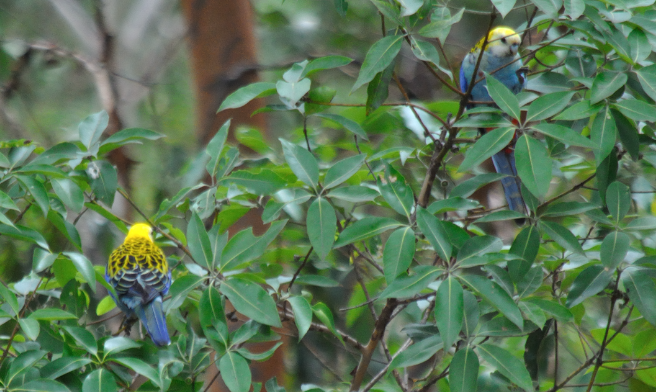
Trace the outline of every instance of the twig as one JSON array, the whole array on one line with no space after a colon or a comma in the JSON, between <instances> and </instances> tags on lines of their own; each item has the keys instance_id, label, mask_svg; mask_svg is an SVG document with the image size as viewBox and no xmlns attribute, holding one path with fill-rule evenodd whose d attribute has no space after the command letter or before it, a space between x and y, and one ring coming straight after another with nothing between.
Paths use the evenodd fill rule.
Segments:
<instances>
[{"instance_id":1,"label":"twig","mask_svg":"<svg viewBox=\"0 0 656 392\"><path fill-rule=\"evenodd\" d=\"M313 246L312 248L311 246L302 263L299 267L295 272L289 285L287 291L291 291L293 285L299 274L306 264L309 258L309 257L313 250Z\"/></svg>"}]
</instances>

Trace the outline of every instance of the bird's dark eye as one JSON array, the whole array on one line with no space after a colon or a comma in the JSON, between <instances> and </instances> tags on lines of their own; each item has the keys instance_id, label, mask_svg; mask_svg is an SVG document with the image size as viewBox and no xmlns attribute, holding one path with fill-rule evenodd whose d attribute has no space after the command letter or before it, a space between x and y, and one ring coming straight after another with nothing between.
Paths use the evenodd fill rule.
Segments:
<instances>
[{"instance_id":1,"label":"bird's dark eye","mask_svg":"<svg viewBox=\"0 0 656 392\"><path fill-rule=\"evenodd\" d=\"M502 43L504 43L505 45L506 41L506 38L505 37L501 39Z\"/></svg>"}]
</instances>

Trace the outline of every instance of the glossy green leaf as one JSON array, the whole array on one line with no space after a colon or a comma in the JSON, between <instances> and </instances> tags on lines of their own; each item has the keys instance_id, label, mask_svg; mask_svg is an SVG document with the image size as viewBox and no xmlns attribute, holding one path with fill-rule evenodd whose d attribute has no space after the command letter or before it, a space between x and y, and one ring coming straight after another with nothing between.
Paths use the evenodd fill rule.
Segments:
<instances>
[{"instance_id":1,"label":"glossy green leaf","mask_svg":"<svg viewBox=\"0 0 656 392\"><path fill-rule=\"evenodd\" d=\"M280 139L283 147L283 152L286 160L292 170L299 180L311 187L316 191L318 187L319 171L318 164L314 156L306 149L298 145L289 142L283 139Z\"/></svg>"},{"instance_id":2,"label":"glossy green leaf","mask_svg":"<svg viewBox=\"0 0 656 392\"><path fill-rule=\"evenodd\" d=\"M568 145L577 146L588 148L594 148L595 146L592 141L573 130L565 126L543 122L532 126L532 128L543 134L554 138Z\"/></svg>"},{"instance_id":3,"label":"glossy green leaf","mask_svg":"<svg viewBox=\"0 0 656 392\"><path fill-rule=\"evenodd\" d=\"M379 178L377 181L380 192L389 205L398 213L405 216L410 219L411 214L415 199L411 188L406 182L404 177L391 165L386 165L385 174L384 178Z\"/></svg>"},{"instance_id":4,"label":"glossy green leaf","mask_svg":"<svg viewBox=\"0 0 656 392\"><path fill-rule=\"evenodd\" d=\"M376 217L369 216L353 223L347 227L342 231L334 245L334 248L338 248L354 242L364 240L400 226L402 225L395 220L390 218Z\"/></svg>"},{"instance_id":5,"label":"glossy green leaf","mask_svg":"<svg viewBox=\"0 0 656 392\"><path fill-rule=\"evenodd\" d=\"M396 278L386 289L382 291L378 298L380 300L388 298L408 298L414 296L424 289L440 275L442 271L433 266L419 266L413 269L413 275L408 276L404 274Z\"/></svg>"},{"instance_id":6,"label":"glossy green leaf","mask_svg":"<svg viewBox=\"0 0 656 392\"><path fill-rule=\"evenodd\" d=\"M332 313L328 307L328 306L321 302L319 302L312 306L313 313L337 338L344 346L344 342L341 336L337 331Z\"/></svg>"},{"instance_id":7,"label":"glossy green leaf","mask_svg":"<svg viewBox=\"0 0 656 392\"><path fill-rule=\"evenodd\" d=\"M571 308L582 302L586 299L597 294L606 288L611 281L613 273L600 265L591 265L579 273L572 284L567 297L566 307Z\"/></svg>"},{"instance_id":8,"label":"glossy green leaf","mask_svg":"<svg viewBox=\"0 0 656 392\"><path fill-rule=\"evenodd\" d=\"M640 312L643 317L652 325L656 325L656 285L653 278L639 269L629 269L622 274L622 281L627 291L630 300Z\"/></svg>"},{"instance_id":9,"label":"glossy green leaf","mask_svg":"<svg viewBox=\"0 0 656 392\"><path fill-rule=\"evenodd\" d=\"M381 39L372 45L366 55L364 60L358 77L350 92L352 92L364 84L369 82L374 78L376 74L382 71L390 65L394 61L402 46L403 36L390 35Z\"/></svg>"},{"instance_id":10,"label":"glossy green leaf","mask_svg":"<svg viewBox=\"0 0 656 392\"><path fill-rule=\"evenodd\" d=\"M520 107L516 95L511 92L504 84L497 80L494 76L486 75L486 82L488 91L491 97L498 106L502 110L513 118L518 120L520 117Z\"/></svg>"},{"instance_id":11,"label":"glossy green leaf","mask_svg":"<svg viewBox=\"0 0 656 392\"><path fill-rule=\"evenodd\" d=\"M150 130L139 128L127 128L119 131L111 135L101 143L99 150L99 154L104 154L126 144L140 144L144 140L157 140L166 136Z\"/></svg>"},{"instance_id":12,"label":"glossy green leaf","mask_svg":"<svg viewBox=\"0 0 656 392\"><path fill-rule=\"evenodd\" d=\"M78 125L78 131L81 143L86 147L87 151L94 155L97 153L99 140L107 126L109 122L109 116L106 111L102 110L87 117Z\"/></svg>"},{"instance_id":13,"label":"glossy green leaf","mask_svg":"<svg viewBox=\"0 0 656 392\"><path fill-rule=\"evenodd\" d=\"M324 260L332 248L335 241L335 233L337 229L336 218L335 212L331 204L324 198L318 197L310 206L307 213L306 226L309 240L320 259Z\"/></svg>"},{"instance_id":14,"label":"glossy green leaf","mask_svg":"<svg viewBox=\"0 0 656 392\"><path fill-rule=\"evenodd\" d=\"M577 238L565 227L556 223L547 221L540 221L540 229L548 235L557 243L564 248L580 255L585 255L585 254Z\"/></svg>"},{"instance_id":15,"label":"glossy green leaf","mask_svg":"<svg viewBox=\"0 0 656 392\"><path fill-rule=\"evenodd\" d=\"M481 344L477 349L480 356L491 366L500 372L504 376L519 387L528 392L530 392L534 390L531 378L523 362L504 349L492 344Z\"/></svg>"},{"instance_id":16,"label":"glossy green leaf","mask_svg":"<svg viewBox=\"0 0 656 392\"><path fill-rule=\"evenodd\" d=\"M287 220L282 220L272 223L266 233L259 237L254 236L250 227L243 230L233 236L226 245L222 253L220 262L220 271L227 271L235 269L261 256L265 251L268 246L278 235L286 225Z\"/></svg>"},{"instance_id":17,"label":"glossy green leaf","mask_svg":"<svg viewBox=\"0 0 656 392\"><path fill-rule=\"evenodd\" d=\"M84 255L79 253L73 252L63 252L63 254L71 260L80 274L88 284L92 291L95 293L96 289L96 277L95 272L91 263Z\"/></svg>"},{"instance_id":18,"label":"glossy green leaf","mask_svg":"<svg viewBox=\"0 0 656 392\"><path fill-rule=\"evenodd\" d=\"M606 193L606 204L610 213L617 224L628 212L631 205L631 199L630 188L619 181L615 181L608 186Z\"/></svg>"},{"instance_id":19,"label":"glossy green leaf","mask_svg":"<svg viewBox=\"0 0 656 392\"><path fill-rule=\"evenodd\" d=\"M3 302L8 303L15 315L19 315L20 309L19 304L16 296L10 289L0 282L0 297L5 301Z\"/></svg>"},{"instance_id":20,"label":"glossy green leaf","mask_svg":"<svg viewBox=\"0 0 656 392\"><path fill-rule=\"evenodd\" d=\"M12 391L29 392L70 392L70 390L64 385L59 382L53 380L43 379L38 379L27 382L18 388L12 389Z\"/></svg>"},{"instance_id":21,"label":"glossy green leaf","mask_svg":"<svg viewBox=\"0 0 656 392\"><path fill-rule=\"evenodd\" d=\"M506 128L498 128L483 135L467 152L463 161L458 169L459 172L464 172L481 163L506 147L512 141L515 134L515 128L508 127Z\"/></svg>"},{"instance_id":22,"label":"glossy green leaf","mask_svg":"<svg viewBox=\"0 0 656 392\"><path fill-rule=\"evenodd\" d=\"M50 362L43 366L40 370L42 377L49 379L55 379L60 377L65 374L78 369L91 363L91 359L78 357L61 357Z\"/></svg>"},{"instance_id":23,"label":"glossy green leaf","mask_svg":"<svg viewBox=\"0 0 656 392\"><path fill-rule=\"evenodd\" d=\"M342 187L331 190L327 195L329 197L338 199L354 203L360 203L374 200L374 199L380 195L376 190L362 186L345 186L347 187Z\"/></svg>"},{"instance_id":24,"label":"glossy green leaf","mask_svg":"<svg viewBox=\"0 0 656 392\"><path fill-rule=\"evenodd\" d=\"M424 26L419 31L419 35L429 38L436 38L441 42L445 42L452 25L460 21L465 10L466 9L462 8L452 16L450 12L448 12L447 7L435 7L431 17L431 22Z\"/></svg>"},{"instance_id":25,"label":"glossy green leaf","mask_svg":"<svg viewBox=\"0 0 656 392\"><path fill-rule=\"evenodd\" d=\"M562 322L567 322L572 321L573 315L569 309L562 305L558 303L540 298L527 298L526 301L534 304L541 308L543 311L552 315L557 319Z\"/></svg>"},{"instance_id":26,"label":"glossy green leaf","mask_svg":"<svg viewBox=\"0 0 656 392\"><path fill-rule=\"evenodd\" d=\"M652 216L648 216L637 218L631 221L625 228L627 230L656 230L656 217Z\"/></svg>"},{"instance_id":27,"label":"glossy green leaf","mask_svg":"<svg viewBox=\"0 0 656 392\"><path fill-rule=\"evenodd\" d=\"M479 188L492 182L500 180L502 178L506 177L506 175L497 173L486 173L484 174L480 174L467 180L466 180L459 184L451 190L450 197L462 197L466 198L472 195Z\"/></svg>"},{"instance_id":28,"label":"glossy green leaf","mask_svg":"<svg viewBox=\"0 0 656 392\"><path fill-rule=\"evenodd\" d=\"M529 320L542 329L545 324L547 319L545 313L541 309L541 308L534 304L530 302L523 302L523 301L519 303L519 307L523 313L527 318Z\"/></svg>"},{"instance_id":29,"label":"glossy green leaf","mask_svg":"<svg viewBox=\"0 0 656 392\"><path fill-rule=\"evenodd\" d=\"M260 195L267 195L272 194L286 185L286 183L280 176L269 170L263 170L256 174L245 170L241 170L233 173L228 177L223 179L221 182L234 183L244 187L251 192Z\"/></svg>"},{"instance_id":30,"label":"glossy green leaf","mask_svg":"<svg viewBox=\"0 0 656 392\"><path fill-rule=\"evenodd\" d=\"M561 120L570 121L579 119L588 118L598 113L599 111L605 105L601 104L591 105L589 100L586 99L575 103L569 107L559 114L554 117L554 120Z\"/></svg>"},{"instance_id":31,"label":"glossy green leaf","mask_svg":"<svg viewBox=\"0 0 656 392\"><path fill-rule=\"evenodd\" d=\"M655 64L642 68L636 72L639 82L646 94L654 100L656 100L656 64Z\"/></svg>"},{"instance_id":32,"label":"glossy green leaf","mask_svg":"<svg viewBox=\"0 0 656 392\"><path fill-rule=\"evenodd\" d=\"M630 120L617 110L611 108L611 113L617 128L618 134L623 145L633 160L636 161L640 158L639 153L640 144L637 126Z\"/></svg>"},{"instance_id":33,"label":"glossy green leaf","mask_svg":"<svg viewBox=\"0 0 656 392\"><path fill-rule=\"evenodd\" d=\"M427 209L431 214L436 215L440 213L452 211L462 211L469 210L481 207L480 203L477 201L460 197L451 197L447 199L438 200L430 204Z\"/></svg>"},{"instance_id":34,"label":"glossy green leaf","mask_svg":"<svg viewBox=\"0 0 656 392\"><path fill-rule=\"evenodd\" d=\"M343 116L335 114L323 113L318 113L313 116L324 118L331 121L335 122L339 124L347 130L361 138L365 140L368 140L367 134L363 128L356 122Z\"/></svg>"},{"instance_id":35,"label":"glossy green leaf","mask_svg":"<svg viewBox=\"0 0 656 392\"><path fill-rule=\"evenodd\" d=\"M612 151L615 145L617 134L617 126L612 116L611 116L609 107L605 107L607 108L598 113L592 125L591 132L591 139L596 148L595 155L597 162L603 161Z\"/></svg>"},{"instance_id":36,"label":"glossy green leaf","mask_svg":"<svg viewBox=\"0 0 656 392\"><path fill-rule=\"evenodd\" d=\"M479 362L478 357L472 349L467 347L461 349L456 352L451 361L449 375L449 385L452 392L468 392L477 390L479 367Z\"/></svg>"},{"instance_id":37,"label":"glossy green leaf","mask_svg":"<svg viewBox=\"0 0 656 392\"><path fill-rule=\"evenodd\" d=\"M217 323L226 324L225 314L220 293L218 291L214 286L209 286L203 293L200 300L198 308L199 312L199 320L202 327L213 326Z\"/></svg>"},{"instance_id":38,"label":"glossy green leaf","mask_svg":"<svg viewBox=\"0 0 656 392\"><path fill-rule=\"evenodd\" d=\"M327 69L331 69L341 67L349 64L354 60L344 56L332 55L321 57L311 60L306 66L301 74L301 78L307 76L319 71Z\"/></svg>"},{"instance_id":39,"label":"glossy green leaf","mask_svg":"<svg viewBox=\"0 0 656 392\"><path fill-rule=\"evenodd\" d=\"M108 162L103 160L100 160L89 163L88 173L93 167L93 173L91 176L91 180L90 184L95 196L102 202L110 207L113 205L114 197L118 184L118 178L116 168Z\"/></svg>"},{"instance_id":40,"label":"glossy green leaf","mask_svg":"<svg viewBox=\"0 0 656 392\"><path fill-rule=\"evenodd\" d=\"M522 135L516 142L515 153L517 172L522 182L531 193L537 197L544 197L549 189L552 176L552 161L544 145L539 141L526 135Z\"/></svg>"},{"instance_id":41,"label":"glossy green leaf","mask_svg":"<svg viewBox=\"0 0 656 392\"><path fill-rule=\"evenodd\" d=\"M569 15L572 20L577 20L583 13L585 9L585 4L584 0L564 0L565 14Z\"/></svg>"},{"instance_id":42,"label":"glossy green leaf","mask_svg":"<svg viewBox=\"0 0 656 392\"><path fill-rule=\"evenodd\" d=\"M113 337L106 340L103 345L104 353L105 358L119 353L132 348L136 348L141 346L141 344L131 339L124 337Z\"/></svg>"},{"instance_id":43,"label":"glossy green leaf","mask_svg":"<svg viewBox=\"0 0 656 392\"><path fill-rule=\"evenodd\" d=\"M217 111L218 112L226 109L230 109L242 107L252 100L259 97L263 97L274 94L276 91L276 86L274 83L264 82L256 82L240 88L229 95L222 103Z\"/></svg>"},{"instance_id":44,"label":"glossy green leaf","mask_svg":"<svg viewBox=\"0 0 656 392\"><path fill-rule=\"evenodd\" d=\"M520 298L526 297L534 292L542 285L543 281L543 271L541 266L537 266L532 268L526 273L522 279L517 282L517 293Z\"/></svg>"},{"instance_id":45,"label":"glossy green leaf","mask_svg":"<svg viewBox=\"0 0 656 392\"><path fill-rule=\"evenodd\" d=\"M300 341L305 335L311 326L313 313L312 308L306 298L299 296L294 296L287 299L291 306L294 314L294 320L298 330L298 340Z\"/></svg>"},{"instance_id":46,"label":"glossy green leaf","mask_svg":"<svg viewBox=\"0 0 656 392\"><path fill-rule=\"evenodd\" d=\"M494 222L501 221L520 219L524 219L528 216L520 212L512 210L501 210L499 211L495 211L475 220L476 223Z\"/></svg>"},{"instance_id":47,"label":"glossy green leaf","mask_svg":"<svg viewBox=\"0 0 656 392\"><path fill-rule=\"evenodd\" d=\"M118 390L115 378L109 370L103 368L99 368L90 373L85 379L82 388L82 392L95 392L99 391L108 392L114 392Z\"/></svg>"},{"instance_id":48,"label":"glossy green leaf","mask_svg":"<svg viewBox=\"0 0 656 392\"><path fill-rule=\"evenodd\" d=\"M346 158L335 163L329 168L325 176L323 185L324 189L329 189L339 185L348 179L360 170L366 158L366 154L361 154Z\"/></svg>"},{"instance_id":49,"label":"glossy green leaf","mask_svg":"<svg viewBox=\"0 0 656 392\"><path fill-rule=\"evenodd\" d=\"M448 261L450 259L452 251L452 245L448 240L448 235L441 221L422 207L417 207L416 218L418 227L432 246L442 260Z\"/></svg>"},{"instance_id":50,"label":"glossy green leaf","mask_svg":"<svg viewBox=\"0 0 656 392\"><path fill-rule=\"evenodd\" d=\"M648 38L646 34L639 28L635 28L628 36L628 40L630 47L630 57L633 63L638 63L643 61L652 53L652 48Z\"/></svg>"},{"instance_id":51,"label":"glossy green leaf","mask_svg":"<svg viewBox=\"0 0 656 392\"><path fill-rule=\"evenodd\" d=\"M177 278L171 285L169 293L171 298L166 307L166 312L180 307L186 299L190 292L200 285L206 278L190 274Z\"/></svg>"},{"instance_id":52,"label":"glossy green leaf","mask_svg":"<svg viewBox=\"0 0 656 392\"><path fill-rule=\"evenodd\" d=\"M0 234L6 235L20 240L34 243L39 246L45 250L49 251L49 246L44 237L40 233L35 230L28 227L22 226L17 224L13 226L8 226L0 223Z\"/></svg>"},{"instance_id":53,"label":"glossy green leaf","mask_svg":"<svg viewBox=\"0 0 656 392\"><path fill-rule=\"evenodd\" d=\"M623 86L625 85L628 79L627 73L619 72L599 72L593 82L591 90L591 104L595 104L610 96Z\"/></svg>"},{"instance_id":54,"label":"glossy green leaf","mask_svg":"<svg viewBox=\"0 0 656 392\"><path fill-rule=\"evenodd\" d=\"M642 101L634 99L626 99L613 103L612 106L618 110L624 115L629 118L636 121L643 121L656 122L656 109L654 106Z\"/></svg>"},{"instance_id":55,"label":"glossy green leaf","mask_svg":"<svg viewBox=\"0 0 656 392\"><path fill-rule=\"evenodd\" d=\"M482 276L466 274L459 277L462 282L474 290L495 308L521 329L523 328L523 319L519 309L508 293L495 282L493 282Z\"/></svg>"},{"instance_id":56,"label":"glossy green leaf","mask_svg":"<svg viewBox=\"0 0 656 392\"><path fill-rule=\"evenodd\" d=\"M211 177L215 177L221 162L222 153L231 123L229 118L221 127L218 132L214 135L207 145L205 150L206 154L210 156L210 159L206 166L207 171Z\"/></svg>"},{"instance_id":57,"label":"glossy green leaf","mask_svg":"<svg viewBox=\"0 0 656 392\"><path fill-rule=\"evenodd\" d=\"M251 371L246 360L236 352L229 351L220 359L218 367L223 380L230 391L231 392L249 392L251 385Z\"/></svg>"},{"instance_id":58,"label":"glossy green leaf","mask_svg":"<svg viewBox=\"0 0 656 392\"><path fill-rule=\"evenodd\" d=\"M197 214L193 213L187 227L187 231L186 235L188 248L195 262L204 268L211 271L213 268L213 255L209 237L206 231L203 223Z\"/></svg>"},{"instance_id":59,"label":"glossy green leaf","mask_svg":"<svg viewBox=\"0 0 656 392\"><path fill-rule=\"evenodd\" d=\"M405 350L397 354L393 359L389 367L390 369L401 368L405 368L423 363L428 360L444 347L440 335L434 335L418 341L417 341Z\"/></svg>"},{"instance_id":60,"label":"glossy green leaf","mask_svg":"<svg viewBox=\"0 0 656 392\"><path fill-rule=\"evenodd\" d=\"M84 205L84 195L82 190L76 183L69 179L56 179L52 178L51 183L54 191L64 204L75 212L81 212Z\"/></svg>"},{"instance_id":61,"label":"glossy green leaf","mask_svg":"<svg viewBox=\"0 0 656 392\"><path fill-rule=\"evenodd\" d=\"M131 357L122 357L118 358L112 358L112 361L120 364L144 376L150 380L154 385L159 386L160 384L159 376L158 372L145 362L140 359Z\"/></svg>"},{"instance_id":62,"label":"glossy green leaf","mask_svg":"<svg viewBox=\"0 0 656 392\"><path fill-rule=\"evenodd\" d=\"M614 271L624 259L628 252L630 245L630 237L626 234L618 231L614 231L606 235L606 236L602 242L600 249L600 255L601 263L610 271Z\"/></svg>"},{"instance_id":63,"label":"glossy green leaf","mask_svg":"<svg viewBox=\"0 0 656 392\"><path fill-rule=\"evenodd\" d=\"M32 196L34 200L41 210L44 216L47 216L48 212L50 208L49 200L47 191L43 183L35 178L27 176L15 176L23 186Z\"/></svg>"},{"instance_id":64,"label":"glossy green leaf","mask_svg":"<svg viewBox=\"0 0 656 392\"><path fill-rule=\"evenodd\" d=\"M458 339L462 326L464 314L463 290L458 281L450 275L440 285L436 293L434 314L437 326L445 347L451 347Z\"/></svg>"},{"instance_id":65,"label":"glossy green leaf","mask_svg":"<svg viewBox=\"0 0 656 392\"><path fill-rule=\"evenodd\" d=\"M526 121L534 121L546 119L559 113L566 107L574 94L574 92L564 91L562 92L556 92L544 95L532 102L527 111L527 116Z\"/></svg>"},{"instance_id":66,"label":"glossy green leaf","mask_svg":"<svg viewBox=\"0 0 656 392\"><path fill-rule=\"evenodd\" d=\"M460 249L457 256L457 263L467 263L467 260L477 256L500 251L503 247L503 243L499 238L491 236L486 235L482 236L475 236L470 238Z\"/></svg>"},{"instance_id":67,"label":"glossy green leaf","mask_svg":"<svg viewBox=\"0 0 656 392\"><path fill-rule=\"evenodd\" d=\"M84 328L67 326L63 328L71 335L78 345L92 355L96 356L98 352L98 344L93 334Z\"/></svg>"},{"instance_id":68,"label":"glossy green leaf","mask_svg":"<svg viewBox=\"0 0 656 392\"><path fill-rule=\"evenodd\" d=\"M415 253L415 232L409 227L401 227L392 233L387 240L383 253L383 269L386 280L388 284L392 283L396 277L407 271L411 264Z\"/></svg>"},{"instance_id":69,"label":"glossy green leaf","mask_svg":"<svg viewBox=\"0 0 656 392\"><path fill-rule=\"evenodd\" d=\"M236 310L248 317L263 324L278 327L282 325L279 318L275 302L263 288L252 282L238 278L232 278L222 283L219 289L229 299Z\"/></svg>"},{"instance_id":70,"label":"glossy green leaf","mask_svg":"<svg viewBox=\"0 0 656 392\"><path fill-rule=\"evenodd\" d=\"M29 319L30 318L37 320L53 321L58 320L77 319L78 317L71 313L61 309L53 308L43 308L36 310L29 315Z\"/></svg>"}]
</instances>

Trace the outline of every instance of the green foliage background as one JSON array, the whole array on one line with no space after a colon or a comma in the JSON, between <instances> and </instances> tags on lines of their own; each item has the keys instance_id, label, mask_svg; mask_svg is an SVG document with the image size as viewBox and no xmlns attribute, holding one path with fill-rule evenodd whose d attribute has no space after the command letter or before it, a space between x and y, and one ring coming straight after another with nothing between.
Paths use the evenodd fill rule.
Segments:
<instances>
[{"instance_id":1,"label":"green foliage background","mask_svg":"<svg viewBox=\"0 0 656 392\"><path fill-rule=\"evenodd\" d=\"M447 3L429 0L337 0L333 2L303 2L256 1L264 69L261 81L233 92L217 110L235 109L258 97L266 97L266 112L275 138L264 139L259 130L224 125L208 145L198 151L190 140L191 102L185 54L174 56L161 79L129 110L135 126L106 137L107 115L91 103L95 94L66 55L52 62L53 51L39 51L16 97L6 97L3 112L21 120L18 132L4 123L0 160L0 331L0 389L15 391L205 390L212 381L202 377L212 365L232 392L254 390L298 390L457 391L536 390L652 390L656 385L656 317L654 184L656 101L656 13L653 0L548 0ZM130 226L111 207L123 199L157 229L156 242L166 249L175 279L165 303L173 344L159 351L147 338L114 336L119 324L105 323L105 314L117 314L103 276L107 256ZM496 106L464 111L468 99L456 82L460 58L491 26L510 25L525 38L520 53L530 70L527 90L514 97L501 83L487 83ZM517 131L517 165L529 216L493 206L502 204L497 174L486 171L485 160L507 145ZM0 78L11 78L10 65L38 38L15 15L46 11L25 2L12 2L1 15L3 35ZM267 360L280 346L287 334L288 378L253 384L248 362ZM106 156L121 146L141 164L129 191L119 186L117 173ZM229 238L226 230L251 209L260 209L268 230L258 237L247 228ZM55 22L40 32L58 36L61 47L74 44ZM227 141L228 131L258 155L246 157ZM250 352L248 342L278 341L265 353ZM497 128L479 139L478 127ZM174 180L164 173L183 166ZM226 314L227 299L239 313ZM175 6L166 15L179 18Z\"/></svg>"}]
</instances>

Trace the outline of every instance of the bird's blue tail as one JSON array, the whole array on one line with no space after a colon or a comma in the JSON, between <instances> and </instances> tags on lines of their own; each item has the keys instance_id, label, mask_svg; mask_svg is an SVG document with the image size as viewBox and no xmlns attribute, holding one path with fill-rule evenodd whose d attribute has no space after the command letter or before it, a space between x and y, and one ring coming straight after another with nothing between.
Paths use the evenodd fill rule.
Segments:
<instances>
[{"instance_id":1,"label":"bird's blue tail","mask_svg":"<svg viewBox=\"0 0 656 392\"><path fill-rule=\"evenodd\" d=\"M526 213L526 209L525 204L521 195L520 186L520 181L518 177L515 162L514 151L508 151L505 149L492 156L492 158L495 168L498 173L506 174L509 175L501 180L507 202L511 210Z\"/></svg>"},{"instance_id":2,"label":"bird's blue tail","mask_svg":"<svg viewBox=\"0 0 656 392\"><path fill-rule=\"evenodd\" d=\"M170 340L166 324L166 319L163 311L162 298L157 296L156 298L144 306L138 306L136 310L139 318L146 328L153 342L158 346L166 346L170 344Z\"/></svg>"}]
</instances>

